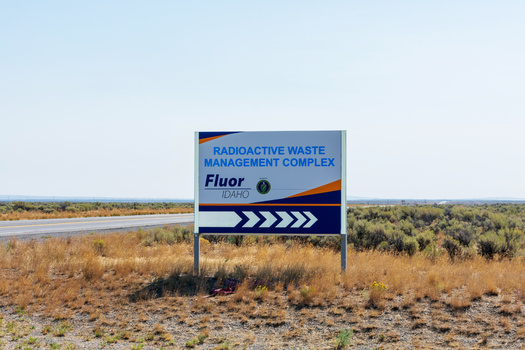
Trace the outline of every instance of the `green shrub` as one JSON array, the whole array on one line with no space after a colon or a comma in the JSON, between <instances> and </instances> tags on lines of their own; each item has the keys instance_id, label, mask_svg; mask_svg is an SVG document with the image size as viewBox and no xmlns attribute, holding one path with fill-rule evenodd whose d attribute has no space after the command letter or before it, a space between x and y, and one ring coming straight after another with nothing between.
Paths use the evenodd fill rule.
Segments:
<instances>
[{"instance_id":1,"label":"green shrub","mask_svg":"<svg viewBox=\"0 0 525 350\"><path fill-rule=\"evenodd\" d=\"M334 344L336 349L343 349L347 347L351 344L353 335L353 330L345 329L343 329L334 339Z\"/></svg>"},{"instance_id":2,"label":"green shrub","mask_svg":"<svg viewBox=\"0 0 525 350\"><path fill-rule=\"evenodd\" d=\"M518 249L525 249L525 204L458 205L448 204L447 205L417 206L365 207L351 207L347 209L348 227L348 241L356 250L371 249L396 252L411 252L414 244L409 242L406 248L405 244L407 237L415 237L420 250L430 257L435 257L445 251L452 259L467 258L475 254L493 254L484 249L491 249L490 244L484 236L489 232L495 232L504 239L504 244L498 248L498 255L505 257L516 256ZM442 250L435 243L437 234L444 232L446 236ZM480 247L481 240L486 247Z\"/></svg>"},{"instance_id":3,"label":"green shrub","mask_svg":"<svg viewBox=\"0 0 525 350\"><path fill-rule=\"evenodd\" d=\"M427 230L415 236L418 243L419 247L420 250L424 250L429 244L433 242L435 238L435 234L431 231Z\"/></svg>"},{"instance_id":4,"label":"green shrub","mask_svg":"<svg viewBox=\"0 0 525 350\"><path fill-rule=\"evenodd\" d=\"M268 293L268 288L262 285L260 285L254 290L255 298L256 299L264 299Z\"/></svg>"},{"instance_id":5,"label":"green shrub","mask_svg":"<svg viewBox=\"0 0 525 350\"><path fill-rule=\"evenodd\" d=\"M500 254L502 250L504 244L504 240L495 233L491 232L491 233L486 234L479 239L478 244L478 250L481 255L488 259L493 259L496 254Z\"/></svg>"},{"instance_id":6,"label":"green shrub","mask_svg":"<svg viewBox=\"0 0 525 350\"><path fill-rule=\"evenodd\" d=\"M384 241L380 243L376 248L378 251L382 251L385 252L390 250L390 243L388 241Z\"/></svg>"},{"instance_id":7,"label":"green shrub","mask_svg":"<svg viewBox=\"0 0 525 350\"><path fill-rule=\"evenodd\" d=\"M497 233L491 231L483 235L479 238L477 246L479 254L489 259L493 259L497 255L504 257L514 257L516 254L520 246L520 240L523 236L523 233L517 229L511 229L507 227L498 231Z\"/></svg>"},{"instance_id":8,"label":"green shrub","mask_svg":"<svg viewBox=\"0 0 525 350\"><path fill-rule=\"evenodd\" d=\"M435 207L423 207L418 210L419 212L419 217L428 225L432 223L435 220L439 218L443 217L444 211L443 209Z\"/></svg>"},{"instance_id":9,"label":"green shrub","mask_svg":"<svg viewBox=\"0 0 525 350\"><path fill-rule=\"evenodd\" d=\"M446 236L444 240L442 245L443 247L447 252L450 258L453 262L456 258L461 256L461 243L449 236Z\"/></svg>"},{"instance_id":10,"label":"green shrub","mask_svg":"<svg viewBox=\"0 0 525 350\"><path fill-rule=\"evenodd\" d=\"M470 223L464 222L459 222L456 220L452 220L449 226L445 229L446 235L450 236L460 243L463 247L468 247L472 241L474 237L475 233L474 227Z\"/></svg>"},{"instance_id":11,"label":"green shrub","mask_svg":"<svg viewBox=\"0 0 525 350\"><path fill-rule=\"evenodd\" d=\"M363 240L362 244L363 244L365 248L376 248L380 243L386 239L386 231L385 226L381 223L374 223L376 224L367 225L367 233Z\"/></svg>"},{"instance_id":12,"label":"green shrub","mask_svg":"<svg viewBox=\"0 0 525 350\"><path fill-rule=\"evenodd\" d=\"M502 251L502 254L507 257L513 257L519 249L521 239L524 238L523 232L516 228L511 229L507 227L498 231L498 235L502 236L505 241L504 247Z\"/></svg>"},{"instance_id":13,"label":"green shrub","mask_svg":"<svg viewBox=\"0 0 525 350\"><path fill-rule=\"evenodd\" d=\"M438 247L435 242L432 242L424 248L423 253L426 257L433 261L437 259L443 252L443 250Z\"/></svg>"},{"instance_id":14,"label":"green shrub","mask_svg":"<svg viewBox=\"0 0 525 350\"><path fill-rule=\"evenodd\" d=\"M415 228L413 224L406 220L402 220L404 221L400 221L398 227L405 235L409 236L413 236Z\"/></svg>"},{"instance_id":15,"label":"green shrub","mask_svg":"<svg viewBox=\"0 0 525 350\"><path fill-rule=\"evenodd\" d=\"M57 337L61 337L65 336L65 333L73 327L68 323L66 322L63 322L57 326L53 329L53 335Z\"/></svg>"},{"instance_id":16,"label":"green shrub","mask_svg":"<svg viewBox=\"0 0 525 350\"><path fill-rule=\"evenodd\" d=\"M93 248L96 254L99 255L105 255L106 245L105 241L104 241L101 239L96 239L93 243Z\"/></svg>"},{"instance_id":17,"label":"green shrub","mask_svg":"<svg viewBox=\"0 0 525 350\"><path fill-rule=\"evenodd\" d=\"M419 245L415 237L408 237L404 239L403 245L403 249L407 254L411 256L416 253L419 249Z\"/></svg>"},{"instance_id":18,"label":"green shrub","mask_svg":"<svg viewBox=\"0 0 525 350\"><path fill-rule=\"evenodd\" d=\"M491 213L490 212L489 217L492 223L492 227L497 230L502 229L508 226L509 222L507 218L505 215L498 213Z\"/></svg>"},{"instance_id":19,"label":"green shrub","mask_svg":"<svg viewBox=\"0 0 525 350\"><path fill-rule=\"evenodd\" d=\"M304 285L303 285L300 290L300 293L301 297L306 299L312 297L310 296L314 293L315 289L311 287Z\"/></svg>"},{"instance_id":20,"label":"green shrub","mask_svg":"<svg viewBox=\"0 0 525 350\"><path fill-rule=\"evenodd\" d=\"M141 240L142 244L146 246L150 246L158 244L165 244L172 245L172 244L184 241L188 241L193 238L192 227L185 227L177 225L174 226L170 226L158 227L146 230L139 229L136 233L137 238Z\"/></svg>"},{"instance_id":21,"label":"green shrub","mask_svg":"<svg viewBox=\"0 0 525 350\"><path fill-rule=\"evenodd\" d=\"M405 243L405 239L406 237L403 232L395 230L391 235L390 234L389 241L392 249L396 252L400 253L404 251Z\"/></svg>"},{"instance_id":22,"label":"green shrub","mask_svg":"<svg viewBox=\"0 0 525 350\"><path fill-rule=\"evenodd\" d=\"M352 230L352 236L354 241L352 243L357 246L360 246L360 242L365 239L368 233L368 230L369 222L365 220L357 220L354 224Z\"/></svg>"}]
</instances>

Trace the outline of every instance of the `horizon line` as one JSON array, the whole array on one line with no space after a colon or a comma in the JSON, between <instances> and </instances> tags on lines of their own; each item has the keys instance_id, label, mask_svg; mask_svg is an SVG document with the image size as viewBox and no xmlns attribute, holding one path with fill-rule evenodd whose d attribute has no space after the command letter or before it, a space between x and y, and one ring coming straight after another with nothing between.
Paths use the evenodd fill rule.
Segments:
<instances>
[{"instance_id":1,"label":"horizon line","mask_svg":"<svg viewBox=\"0 0 525 350\"><path fill-rule=\"evenodd\" d=\"M94 202L99 201L142 202L194 202L194 198L178 198L156 197L121 197L99 196L48 196L16 195L0 195L0 201L40 201L44 202L61 201L81 201ZM347 201L353 202L366 201L380 201L384 202L393 201L409 201L420 202L425 201L438 202L449 201L480 201L489 202L493 201L506 202L521 202L525 201L525 198L501 197L480 197L476 198L472 197L456 198L411 198L407 197L391 198L367 197L351 196L347 196Z\"/></svg>"}]
</instances>

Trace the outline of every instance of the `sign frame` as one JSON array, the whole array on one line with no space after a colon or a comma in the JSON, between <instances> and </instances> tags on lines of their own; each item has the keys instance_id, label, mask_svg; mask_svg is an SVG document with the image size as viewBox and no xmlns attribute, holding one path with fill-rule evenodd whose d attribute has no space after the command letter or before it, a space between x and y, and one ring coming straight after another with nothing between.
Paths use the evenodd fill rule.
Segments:
<instances>
[{"instance_id":1,"label":"sign frame","mask_svg":"<svg viewBox=\"0 0 525 350\"><path fill-rule=\"evenodd\" d=\"M323 233L287 232L284 233L280 232L252 232L199 232L202 216L200 212L201 199L200 192L200 166L201 162L200 155L200 131L195 131L194 152L194 243L194 274L200 275L200 237L207 235L265 235L288 236L310 236L314 235L323 236L340 236L341 242L341 270L345 272L347 263L347 206L346 193L347 187L346 180L347 168L346 157L346 130L336 130L340 135L340 159L338 159L340 166L340 224L340 232ZM225 132L222 134L240 133L279 133L284 131L240 131L236 132ZM310 132L327 132L325 131L289 131L293 133ZM289 207L295 207L291 203ZM307 216L303 213L306 220ZM242 202L239 206L242 206Z\"/></svg>"}]
</instances>

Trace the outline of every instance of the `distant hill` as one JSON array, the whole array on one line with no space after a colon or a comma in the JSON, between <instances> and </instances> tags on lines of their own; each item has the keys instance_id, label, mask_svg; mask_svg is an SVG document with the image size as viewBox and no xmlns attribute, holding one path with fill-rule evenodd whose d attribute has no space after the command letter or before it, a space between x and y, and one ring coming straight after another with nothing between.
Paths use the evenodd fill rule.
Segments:
<instances>
[{"instance_id":1,"label":"distant hill","mask_svg":"<svg viewBox=\"0 0 525 350\"><path fill-rule=\"evenodd\" d=\"M486 204L509 203L525 204L525 199L515 198L503 198L505 197L497 198L463 199L448 199L444 198L440 199L381 199L353 197L347 197L347 203L352 204L389 205L416 205L451 204Z\"/></svg>"},{"instance_id":2,"label":"distant hill","mask_svg":"<svg viewBox=\"0 0 525 350\"><path fill-rule=\"evenodd\" d=\"M10 195L0 195L0 201L15 201L38 202L62 202L66 201L73 202L131 202L148 203L157 202L176 203L193 202L193 199L183 199L161 198L139 198L105 197L76 197L54 196L32 196Z\"/></svg>"}]
</instances>

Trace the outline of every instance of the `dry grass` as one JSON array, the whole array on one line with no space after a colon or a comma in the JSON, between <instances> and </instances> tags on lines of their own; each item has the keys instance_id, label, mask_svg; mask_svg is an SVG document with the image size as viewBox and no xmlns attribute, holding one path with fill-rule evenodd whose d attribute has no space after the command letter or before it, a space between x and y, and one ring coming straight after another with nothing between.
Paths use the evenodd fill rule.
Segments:
<instances>
[{"instance_id":1,"label":"dry grass","mask_svg":"<svg viewBox=\"0 0 525 350\"><path fill-rule=\"evenodd\" d=\"M198 327L224 333L223 324L217 320L226 317L254 331L266 327L278 330L284 340L303 341L309 332L300 332L297 327L320 323L334 332L345 324L353 325L354 329L375 339L398 341L400 326L411 330L430 329L437 334L447 334L444 347L457 342L456 336L448 334L453 328L481 339L482 335L478 328L514 334L520 339L524 338L523 324L517 324L513 318L522 317L523 294L525 290L525 269L522 259L491 261L481 258L452 262L445 257L434 260L418 255L410 257L373 252L348 251L348 270L341 275L339 252L307 245L251 244L239 247L224 243L202 245L202 276L192 277L193 263L193 245L191 241L168 244L162 242L144 243L143 233L111 234L48 239L43 241L14 241L0 244L0 309L8 307L49 318L53 322L63 322L82 314L92 324L90 329L112 330L129 338L152 336L165 342L173 340L167 321L182 327ZM479 317L472 328L469 318L460 316L489 298L498 323L484 324L488 317ZM233 295L205 298L212 286L221 287L225 278L245 278ZM374 282L385 284L386 289L371 288ZM387 327L380 326L380 322L387 322Z\"/></svg>"},{"instance_id":2,"label":"dry grass","mask_svg":"<svg viewBox=\"0 0 525 350\"><path fill-rule=\"evenodd\" d=\"M121 209L117 208L111 209L100 209L96 210L75 212L71 211L64 211L50 212L48 213L40 211L26 211L20 212L0 213L0 221L27 220L48 219L71 218L94 217L126 216L131 215L141 215L164 214L170 214L193 213L193 208L179 207L178 208L160 209Z\"/></svg>"},{"instance_id":3,"label":"dry grass","mask_svg":"<svg viewBox=\"0 0 525 350\"><path fill-rule=\"evenodd\" d=\"M343 294L355 289L365 292L371 306L381 309L385 299L398 295L403 296L400 307L409 307L416 300L426 297L434 301L441 300L455 309L469 308L471 301L486 295L519 295L512 300L520 298L525 288L525 274L524 263L521 259L494 261L477 258L452 263L446 257L433 261L421 256L398 256L376 252L348 252L348 270L342 275L339 269L340 256L337 251L316 248L306 245L294 245L289 248L280 244L266 245L255 244L240 247L222 243L212 246L203 244L202 267L205 276L201 276L196 289L204 288L204 278L213 276L243 278L248 276L265 287L251 288L246 280L233 297L236 302L247 298L263 301L268 297L266 289L286 288L291 304L306 305L332 303ZM110 293L125 286L129 293L140 285L139 281L172 278L172 285L162 289L163 293L183 292L184 285L177 281L192 274L193 259L191 242L145 246L136 233L68 238L53 238L42 241L12 241L0 246L0 294L7 303L23 306L39 306L65 302L69 306L81 307L97 300L101 292ZM507 314L518 312L515 303L508 298L502 300L500 307ZM387 290L370 288L375 281L388 286ZM104 246L102 252L96 243L101 240Z\"/></svg>"}]
</instances>

